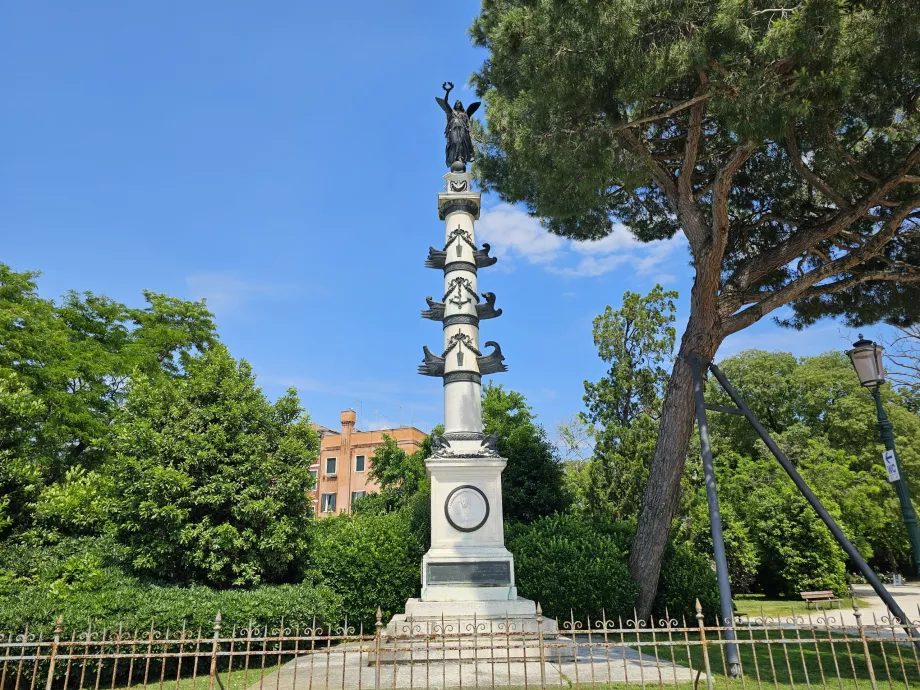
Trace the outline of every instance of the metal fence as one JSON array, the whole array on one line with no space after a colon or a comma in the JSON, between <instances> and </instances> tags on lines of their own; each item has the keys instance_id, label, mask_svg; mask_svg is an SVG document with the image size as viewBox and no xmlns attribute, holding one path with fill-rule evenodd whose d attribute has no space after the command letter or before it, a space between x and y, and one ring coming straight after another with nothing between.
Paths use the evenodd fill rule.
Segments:
<instances>
[{"instance_id":1,"label":"metal fence","mask_svg":"<svg viewBox=\"0 0 920 690\"><path fill-rule=\"evenodd\" d=\"M379 616L373 630L350 626L258 626L224 629L219 613L212 630L140 631L93 629L65 634L61 618L50 636L30 632L0 633L0 690L111 690L133 688L168 690L336 690L341 688L596 687L757 690L909 688L920 683L920 655L912 633L890 617L866 620L856 607L853 612L810 612L785 618L747 618L733 622L741 662L734 676L726 655L729 627L705 624L701 610L689 621L668 616L655 621L592 619L559 621L559 635L513 621L447 620L409 621L386 627Z\"/></svg>"}]
</instances>

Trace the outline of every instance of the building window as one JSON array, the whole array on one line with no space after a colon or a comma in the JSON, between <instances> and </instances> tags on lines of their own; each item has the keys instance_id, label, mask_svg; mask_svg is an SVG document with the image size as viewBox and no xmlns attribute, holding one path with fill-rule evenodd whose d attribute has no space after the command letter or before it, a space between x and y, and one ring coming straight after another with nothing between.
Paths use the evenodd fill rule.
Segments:
<instances>
[{"instance_id":1,"label":"building window","mask_svg":"<svg viewBox=\"0 0 920 690\"><path fill-rule=\"evenodd\" d=\"M326 466L325 471L326 475L336 475L336 470L337 460L334 456L326 459Z\"/></svg>"},{"instance_id":2,"label":"building window","mask_svg":"<svg viewBox=\"0 0 920 690\"><path fill-rule=\"evenodd\" d=\"M355 458L355 473L365 472L365 455L357 455Z\"/></svg>"},{"instance_id":3,"label":"building window","mask_svg":"<svg viewBox=\"0 0 920 690\"><path fill-rule=\"evenodd\" d=\"M330 513L335 511L336 507L336 493L323 493L322 496L322 503L321 508L322 512L326 513Z\"/></svg>"},{"instance_id":4,"label":"building window","mask_svg":"<svg viewBox=\"0 0 920 690\"><path fill-rule=\"evenodd\" d=\"M351 495L351 501L353 505L355 501L355 500L359 498L363 497L366 495L366 491L353 491Z\"/></svg>"},{"instance_id":5,"label":"building window","mask_svg":"<svg viewBox=\"0 0 920 690\"><path fill-rule=\"evenodd\" d=\"M310 473L314 481L314 485L315 487L318 482L318 469L312 469L311 468Z\"/></svg>"}]
</instances>

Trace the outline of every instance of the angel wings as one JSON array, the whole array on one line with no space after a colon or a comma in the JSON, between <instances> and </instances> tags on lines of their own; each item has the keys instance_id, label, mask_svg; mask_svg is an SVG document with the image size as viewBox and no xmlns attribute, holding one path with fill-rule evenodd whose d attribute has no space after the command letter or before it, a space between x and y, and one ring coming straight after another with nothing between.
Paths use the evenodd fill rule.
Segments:
<instances>
[{"instance_id":1,"label":"angel wings","mask_svg":"<svg viewBox=\"0 0 920 690\"><path fill-rule=\"evenodd\" d=\"M436 97L436 101L445 113L447 117L445 132L446 144L446 165L453 170L456 166L461 172L466 169L466 163L474 160L474 153L470 131L470 119L480 106L480 102L473 103L465 110L462 103L458 98L452 109L448 103L449 93L453 88L453 84L446 81L443 87L445 91L444 98Z\"/></svg>"}]
</instances>

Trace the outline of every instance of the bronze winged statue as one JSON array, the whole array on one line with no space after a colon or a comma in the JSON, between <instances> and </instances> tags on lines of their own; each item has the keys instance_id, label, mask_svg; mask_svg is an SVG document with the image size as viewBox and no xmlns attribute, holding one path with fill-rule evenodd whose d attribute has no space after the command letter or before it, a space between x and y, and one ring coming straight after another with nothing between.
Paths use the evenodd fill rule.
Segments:
<instances>
[{"instance_id":1,"label":"bronze winged statue","mask_svg":"<svg viewBox=\"0 0 920 690\"><path fill-rule=\"evenodd\" d=\"M453 83L445 82L442 86L445 91L444 98L436 97L436 101L448 116L445 130L446 144L446 166L455 172L461 172L466 170L466 163L474 160L474 153L470 131L471 117L480 106L480 102L472 103L465 111L462 103L458 98L452 109L448 104L449 93L453 88Z\"/></svg>"}]
</instances>

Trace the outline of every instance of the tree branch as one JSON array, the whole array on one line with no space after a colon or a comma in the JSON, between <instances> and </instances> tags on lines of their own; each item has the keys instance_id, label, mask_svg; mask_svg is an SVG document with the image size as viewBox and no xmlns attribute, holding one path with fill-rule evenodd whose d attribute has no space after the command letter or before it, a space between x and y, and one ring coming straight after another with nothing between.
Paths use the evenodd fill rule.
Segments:
<instances>
[{"instance_id":1,"label":"tree branch","mask_svg":"<svg viewBox=\"0 0 920 690\"><path fill-rule=\"evenodd\" d=\"M619 133L618 137L624 146L648 165L653 178L671 202L676 207L678 195L677 186L674 176L660 161L656 160L648 147L634 131L624 130Z\"/></svg>"},{"instance_id":2,"label":"tree branch","mask_svg":"<svg viewBox=\"0 0 920 690\"><path fill-rule=\"evenodd\" d=\"M887 242L894 237L905 218L920 205L920 195L906 202L886 221L881 230L857 248L845 255L828 263L823 264L791 281L781 288L771 292L761 301L728 318L723 322L724 332L726 336L750 325L777 308L793 301L807 296L809 289L822 281L850 270L862 262L872 258L881 252ZM917 274L900 271L880 271L875 273L896 276L892 279L901 279ZM827 286L817 286L816 290L831 289ZM856 278L869 274L866 272L850 278ZM864 282L870 278L855 281Z\"/></svg>"},{"instance_id":3,"label":"tree branch","mask_svg":"<svg viewBox=\"0 0 920 690\"><path fill-rule=\"evenodd\" d=\"M763 253L752 257L738 266L726 282L726 286L732 286L733 292L741 293L773 270L790 262L813 246L845 230L856 221L864 217L874 207L880 205L881 201L920 160L920 142L919 141L896 170L856 202L850 206L838 210L828 218L812 226L801 229L794 233L784 242Z\"/></svg>"},{"instance_id":4,"label":"tree branch","mask_svg":"<svg viewBox=\"0 0 920 690\"><path fill-rule=\"evenodd\" d=\"M713 187L712 206L712 226L713 240L720 253L724 250L729 231L728 200L733 176L750 157L755 149L752 142L743 142L736 147L730 159L717 171Z\"/></svg>"},{"instance_id":5,"label":"tree branch","mask_svg":"<svg viewBox=\"0 0 920 690\"><path fill-rule=\"evenodd\" d=\"M598 133L614 135L637 126L668 118L684 110L709 99L712 94L702 93L662 113L646 116L612 127L586 127L575 129L562 129L555 132L548 132L542 135L545 139L560 134L581 135L587 133L598 134Z\"/></svg>"},{"instance_id":6,"label":"tree branch","mask_svg":"<svg viewBox=\"0 0 920 690\"><path fill-rule=\"evenodd\" d=\"M786 148L793 166L800 175L827 198L832 200L838 207L843 208L850 206L849 202L841 195L831 188L829 184L806 165L799 150L796 131L796 118L792 116L787 124L786 135Z\"/></svg>"},{"instance_id":7,"label":"tree branch","mask_svg":"<svg viewBox=\"0 0 920 690\"><path fill-rule=\"evenodd\" d=\"M920 272L867 271L858 273L843 279L830 283L814 286L804 291L799 295L798 299L805 299L838 293L858 284L873 281L893 281L907 283L920 283Z\"/></svg>"},{"instance_id":8,"label":"tree branch","mask_svg":"<svg viewBox=\"0 0 920 690\"><path fill-rule=\"evenodd\" d=\"M696 164L696 159L702 132L702 124L705 102L701 101L692 106L690 110L690 119L678 183L678 193L683 200L693 201L693 194L692 179ZM697 93L704 92L708 85L708 79L704 72L699 74L700 85Z\"/></svg>"}]
</instances>

